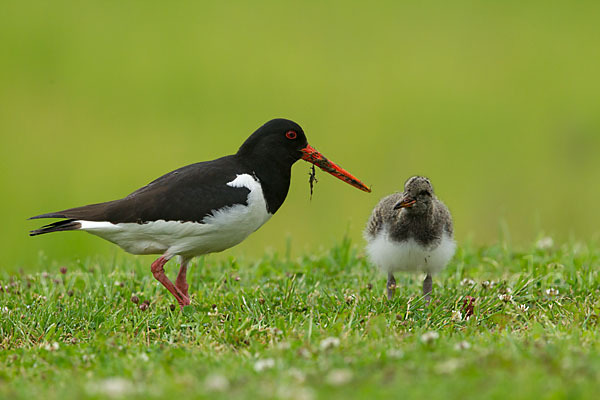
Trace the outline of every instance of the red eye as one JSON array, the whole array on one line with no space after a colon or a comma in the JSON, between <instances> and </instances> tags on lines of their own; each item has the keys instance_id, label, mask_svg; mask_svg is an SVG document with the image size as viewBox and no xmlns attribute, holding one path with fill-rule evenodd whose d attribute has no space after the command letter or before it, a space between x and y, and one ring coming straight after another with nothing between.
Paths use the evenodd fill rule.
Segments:
<instances>
[{"instance_id":1,"label":"red eye","mask_svg":"<svg viewBox=\"0 0 600 400\"><path fill-rule=\"evenodd\" d=\"M291 140L296 139L297 135L298 134L294 131L289 131L286 133L286 137Z\"/></svg>"}]
</instances>

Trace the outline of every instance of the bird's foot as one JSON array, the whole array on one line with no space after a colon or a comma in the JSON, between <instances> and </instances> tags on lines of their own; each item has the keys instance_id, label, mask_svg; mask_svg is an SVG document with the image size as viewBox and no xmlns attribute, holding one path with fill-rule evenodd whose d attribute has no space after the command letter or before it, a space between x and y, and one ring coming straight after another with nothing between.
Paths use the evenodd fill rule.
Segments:
<instances>
[{"instance_id":1,"label":"bird's foot","mask_svg":"<svg viewBox=\"0 0 600 400\"><path fill-rule=\"evenodd\" d=\"M426 308L428 305L429 307L429 305L431 301L431 297L428 293L424 298Z\"/></svg>"},{"instance_id":2,"label":"bird's foot","mask_svg":"<svg viewBox=\"0 0 600 400\"><path fill-rule=\"evenodd\" d=\"M387 297L390 302L392 300L395 293L396 286L396 282L394 277L392 273L388 273L387 290Z\"/></svg>"},{"instance_id":3,"label":"bird's foot","mask_svg":"<svg viewBox=\"0 0 600 400\"><path fill-rule=\"evenodd\" d=\"M182 258L180 269L176 278L175 285L184 296L189 298L188 291L188 286L186 277L188 264L190 259Z\"/></svg>"},{"instance_id":4,"label":"bird's foot","mask_svg":"<svg viewBox=\"0 0 600 400\"><path fill-rule=\"evenodd\" d=\"M175 283L176 288L186 297L188 298L188 302L189 301L189 297L188 290L189 286L185 280L185 278L184 276L184 280L180 280L180 277L178 276Z\"/></svg>"},{"instance_id":5,"label":"bird's foot","mask_svg":"<svg viewBox=\"0 0 600 400\"><path fill-rule=\"evenodd\" d=\"M432 284L432 278L430 274L428 273L423 283L423 293L425 302L425 306L429 305L431 300Z\"/></svg>"},{"instance_id":6,"label":"bird's foot","mask_svg":"<svg viewBox=\"0 0 600 400\"><path fill-rule=\"evenodd\" d=\"M184 307L190 305L191 303L190 297L186 296L182 298L182 301L180 301L178 300L180 308L183 312Z\"/></svg>"},{"instance_id":7,"label":"bird's foot","mask_svg":"<svg viewBox=\"0 0 600 400\"><path fill-rule=\"evenodd\" d=\"M387 297L389 301L393 300L393 298L395 293L396 285L394 284L390 284L392 285L388 285L387 290Z\"/></svg>"},{"instance_id":8,"label":"bird's foot","mask_svg":"<svg viewBox=\"0 0 600 400\"><path fill-rule=\"evenodd\" d=\"M164 266L168 260L165 256L161 256L151 264L151 270L155 278L174 296L181 307L190 304L190 300L188 295L183 293L182 291L169 280L164 271Z\"/></svg>"}]
</instances>

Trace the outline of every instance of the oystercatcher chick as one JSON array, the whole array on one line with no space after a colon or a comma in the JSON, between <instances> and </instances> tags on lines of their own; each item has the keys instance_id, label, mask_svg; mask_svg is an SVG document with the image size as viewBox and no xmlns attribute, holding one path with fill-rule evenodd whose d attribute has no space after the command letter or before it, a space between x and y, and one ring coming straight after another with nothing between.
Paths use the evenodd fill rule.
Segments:
<instances>
[{"instance_id":1,"label":"oystercatcher chick","mask_svg":"<svg viewBox=\"0 0 600 400\"><path fill-rule=\"evenodd\" d=\"M395 193L383 198L373 210L364 233L367 244L366 249L369 260L388 275L387 288L387 298L392 301L396 286L394 272L399 271L424 272L426 277L423 283L423 293L426 303L429 303L432 290L432 275L445 267L454 254L456 246L453 236L453 222L448 208L436 196L429 180L425 177L415 176L406 181L403 193Z\"/></svg>"},{"instance_id":2,"label":"oystercatcher chick","mask_svg":"<svg viewBox=\"0 0 600 400\"><path fill-rule=\"evenodd\" d=\"M329 160L309 145L301 127L292 120L274 119L261 126L242 144L237 153L214 160L192 164L166 174L121 199L39 215L29 219L50 218L63 219L30 232L31 236L60 231L85 231L117 244L127 252L135 254L162 254L151 265L152 274L176 299L181 307L190 304L186 274L189 262L194 256L223 251L241 242L265 223L281 206L287 195L290 183L292 165L299 159L305 160L359 189L370 193L369 188L352 175ZM181 265L174 285L166 276L163 267L174 256L179 256Z\"/></svg>"}]
</instances>

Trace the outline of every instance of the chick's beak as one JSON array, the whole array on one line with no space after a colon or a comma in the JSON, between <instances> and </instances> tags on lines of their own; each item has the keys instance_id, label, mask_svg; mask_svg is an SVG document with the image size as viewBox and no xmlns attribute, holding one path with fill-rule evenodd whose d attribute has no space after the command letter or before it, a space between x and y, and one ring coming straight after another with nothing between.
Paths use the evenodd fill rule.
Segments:
<instances>
[{"instance_id":1,"label":"chick's beak","mask_svg":"<svg viewBox=\"0 0 600 400\"><path fill-rule=\"evenodd\" d=\"M315 165L324 171L365 192L370 192L372 190L351 174L337 165L333 162L329 160L319 152L311 146L307 144L305 148L301 149L302 154L302 159Z\"/></svg>"},{"instance_id":2,"label":"chick's beak","mask_svg":"<svg viewBox=\"0 0 600 400\"><path fill-rule=\"evenodd\" d=\"M393 209L396 210L404 208L408 208L413 207L417 200L409 196L406 196L394 206Z\"/></svg>"}]
</instances>

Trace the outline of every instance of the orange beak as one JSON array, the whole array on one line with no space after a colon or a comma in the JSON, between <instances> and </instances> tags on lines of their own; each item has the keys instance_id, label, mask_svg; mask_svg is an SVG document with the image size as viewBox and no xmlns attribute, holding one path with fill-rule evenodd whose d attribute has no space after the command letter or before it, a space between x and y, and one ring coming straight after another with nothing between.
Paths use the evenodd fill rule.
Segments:
<instances>
[{"instance_id":1,"label":"orange beak","mask_svg":"<svg viewBox=\"0 0 600 400\"><path fill-rule=\"evenodd\" d=\"M405 197L392 208L395 210L396 210L404 208L408 208L413 207L416 202L416 200L410 197Z\"/></svg>"},{"instance_id":2,"label":"orange beak","mask_svg":"<svg viewBox=\"0 0 600 400\"><path fill-rule=\"evenodd\" d=\"M301 150L303 154L302 159L311 163L317 166L324 171L365 192L371 192L371 189L364 184L359 180L348 172L329 160L311 146L309 144Z\"/></svg>"}]
</instances>

